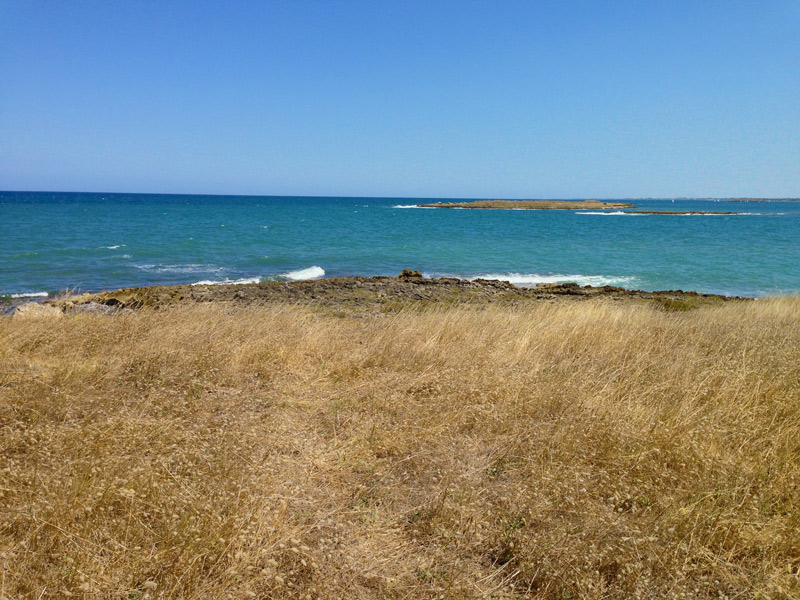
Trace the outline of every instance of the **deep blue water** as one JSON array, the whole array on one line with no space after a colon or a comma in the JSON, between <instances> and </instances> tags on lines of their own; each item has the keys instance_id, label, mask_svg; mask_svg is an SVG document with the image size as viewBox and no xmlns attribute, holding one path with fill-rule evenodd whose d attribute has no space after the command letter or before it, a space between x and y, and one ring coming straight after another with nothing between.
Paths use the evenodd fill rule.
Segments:
<instances>
[{"instance_id":1,"label":"deep blue water","mask_svg":"<svg viewBox=\"0 0 800 600\"><path fill-rule=\"evenodd\" d=\"M139 285L269 280L350 275L395 275L405 268L419 269L424 275L502 278L521 285L544 281L573 281L583 284L610 284L645 290L674 289L752 296L800 292L800 201L736 202L701 200L632 200L641 209L736 211L739 215L663 215L599 214L588 211L457 210L410 208L406 206L437 199L268 197L12 192L0 192L0 294L51 293L66 290L92 291Z\"/></svg>"}]
</instances>

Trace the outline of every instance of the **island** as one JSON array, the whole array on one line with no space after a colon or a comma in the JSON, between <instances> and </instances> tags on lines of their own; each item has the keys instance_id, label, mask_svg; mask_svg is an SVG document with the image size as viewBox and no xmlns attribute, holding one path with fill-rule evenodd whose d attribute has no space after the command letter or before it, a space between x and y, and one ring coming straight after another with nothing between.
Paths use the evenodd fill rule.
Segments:
<instances>
[{"instance_id":1,"label":"island","mask_svg":"<svg viewBox=\"0 0 800 600\"><path fill-rule=\"evenodd\" d=\"M635 208L633 204L625 202L613 202L594 200L580 200L576 201L558 200L480 200L464 202L439 202L416 205L421 208L476 209L527 210L614 210ZM629 214L654 215L733 215L738 213L730 211L717 211L695 210L680 211L664 210L625 210Z\"/></svg>"},{"instance_id":2,"label":"island","mask_svg":"<svg viewBox=\"0 0 800 600\"><path fill-rule=\"evenodd\" d=\"M633 204L620 202L609 202L594 200L568 201L563 200L480 200L464 202L440 202L417 205L422 208L498 209L541 210L593 210L633 208Z\"/></svg>"}]
</instances>

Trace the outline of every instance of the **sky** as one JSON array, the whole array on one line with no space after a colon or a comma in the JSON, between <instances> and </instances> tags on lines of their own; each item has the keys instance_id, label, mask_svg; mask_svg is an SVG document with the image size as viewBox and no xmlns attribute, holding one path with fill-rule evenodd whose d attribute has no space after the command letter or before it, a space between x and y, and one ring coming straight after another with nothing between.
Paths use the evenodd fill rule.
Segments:
<instances>
[{"instance_id":1,"label":"sky","mask_svg":"<svg viewBox=\"0 0 800 600\"><path fill-rule=\"evenodd\" d=\"M800 197L800 1L786 1L490 1L242 1L0 0L0 190L286 195L505 198Z\"/></svg>"}]
</instances>

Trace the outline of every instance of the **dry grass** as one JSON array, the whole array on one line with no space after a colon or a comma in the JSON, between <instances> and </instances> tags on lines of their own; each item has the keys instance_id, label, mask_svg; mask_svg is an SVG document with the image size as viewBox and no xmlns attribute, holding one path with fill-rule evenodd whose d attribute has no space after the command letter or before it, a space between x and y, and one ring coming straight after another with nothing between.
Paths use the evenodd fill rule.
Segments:
<instances>
[{"instance_id":1,"label":"dry grass","mask_svg":"<svg viewBox=\"0 0 800 600\"><path fill-rule=\"evenodd\" d=\"M298 307L229 308L223 305L197 305L114 316L77 315L56 320L0 320L0 596L7 598L515 598L791 598L800 596L800 505L800 298L782 298L670 313L649 306L592 302L511 308L453 308L366 318L338 318Z\"/></svg>"}]
</instances>

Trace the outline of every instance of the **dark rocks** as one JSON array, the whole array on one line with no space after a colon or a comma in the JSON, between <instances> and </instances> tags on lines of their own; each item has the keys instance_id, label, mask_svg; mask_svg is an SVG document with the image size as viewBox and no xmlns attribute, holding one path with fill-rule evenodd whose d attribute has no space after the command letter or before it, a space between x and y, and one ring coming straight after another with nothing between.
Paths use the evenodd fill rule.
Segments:
<instances>
[{"instance_id":1,"label":"dark rocks","mask_svg":"<svg viewBox=\"0 0 800 600\"><path fill-rule=\"evenodd\" d=\"M403 280L414 279L422 279L423 277L421 273L418 270L404 269L403 270L396 278Z\"/></svg>"},{"instance_id":2,"label":"dark rocks","mask_svg":"<svg viewBox=\"0 0 800 600\"><path fill-rule=\"evenodd\" d=\"M291 282L265 282L253 284L161 286L130 288L67 299L59 305L66 311L102 312L105 308L117 311L123 309L160 308L188 302L223 302L241 304L291 303L375 313L400 310L406 306L500 303L517 306L529 302L552 301L580 301L601 298L612 300L634 300L648 302L667 310L686 310L705 304L725 301L731 298L678 291L648 292L610 286L594 287L568 283L541 284L532 288L517 287L506 281L478 279L470 281L452 278L425 278L417 271L406 269L397 277L347 277Z\"/></svg>"},{"instance_id":3,"label":"dark rocks","mask_svg":"<svg viewBox=\"0 0 800 600\"><path fill-rule=\"evenodd\" d=\"M74 304L70 307L68 312L72 313L95 314L112 314L120 311L114 304L103 304L93 301L86 303Z\"/></svg>"}]
</instances>

